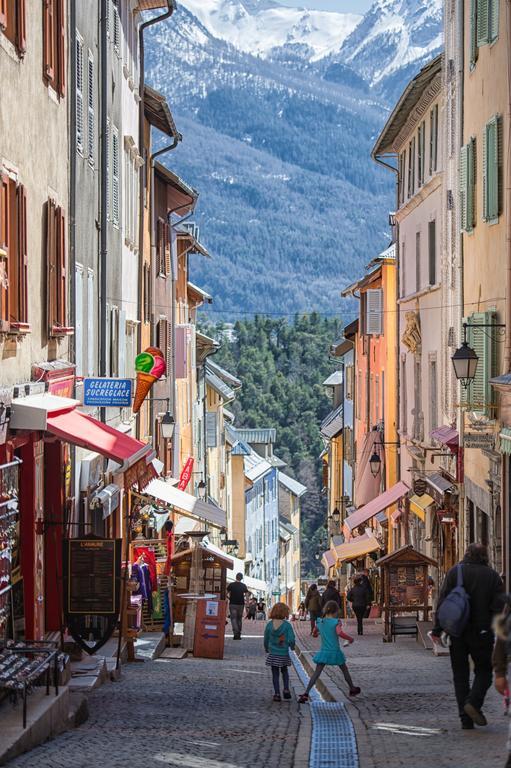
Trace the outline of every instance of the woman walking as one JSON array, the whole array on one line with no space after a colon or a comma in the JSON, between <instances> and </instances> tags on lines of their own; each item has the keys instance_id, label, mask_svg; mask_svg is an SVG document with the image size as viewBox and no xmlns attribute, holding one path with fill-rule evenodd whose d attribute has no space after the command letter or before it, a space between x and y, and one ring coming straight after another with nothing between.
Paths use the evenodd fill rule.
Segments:
<instances>
[{"instance_id":1,"label":"woman walking","mask_svg":"<svg viewBox=\"0 0 511 768\"><path fill-rule=\"evenodd\" d=\"M266 665L271 667L274 691L273 701L281 702L280 687L280 674L282 675L283 685L283 697L287 700L291 699L291 694L289 688L289 677L288 668L291 664L289 649L295 649L295 635L292 627L288 620L289 614L289 607L283 603L279 602L272 609L270 613L270 620L265 628L264 639L264 646L267 654Z\"/></svg>"},{"instance_id":2,"label":"woman walking","mask_svg":"<svg viewBox=\"0 0 511 768\"><path fill-rule=\"evenodd\" d=\"M339 644L339 638L346 640L351 644L354 640L342 630L342 624L339 618L339 607L336 602L330 601L325 605L322 618L318 618L316 624L321 640L321 647L319 652L314 655L313 660L317 665L305 691L298 699L300 703L308 702L310 691L317 681L326 665L339 666L349 687L349 696L359 695L361 689L354 684L348 669L345 656Z\"/></svg>"},{"instance_id":3,"label":"woman walking","mask_svg":"<svg viewBox=\"0 0 511 768\"><path fill-rule=\"evenodd\" d=\"M363 621L367 608L371 601L370 594L362 576L355 576L354 584L347 594L347 600L351 602L353 611L357 618L357 630L359 636L363 635Z\"/></svg>"},{"instance_id":4,"label":"woman walking","mask_svg":"<svg viewBox=\"0 0 511 768\"><path fill-rule=\"evenodd\" d=\"M312 635L315 627L317 618L321 615L321 597L316 584L312 584L309 588L305 600L305 608L309 612L311 628L310 634Z\"/></svg>"}]
</instances>

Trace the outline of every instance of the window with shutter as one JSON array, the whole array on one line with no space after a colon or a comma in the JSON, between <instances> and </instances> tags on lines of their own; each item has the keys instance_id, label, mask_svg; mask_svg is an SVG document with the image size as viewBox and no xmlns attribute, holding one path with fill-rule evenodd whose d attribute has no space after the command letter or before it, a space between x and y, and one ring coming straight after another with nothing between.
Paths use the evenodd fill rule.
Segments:
<instances>
[{"instance_id":1,"label":"window with shutter","mask_svg":"<svg viewBox=\"0 0 511 768\"><path fill-rule=\"evenodd\" d=\"M102 138L106 143L106 174L107 178L106 182L107 190L106 200L107 212L106 210L107 217L107 221L111 221L111 166L110 168L112 154L110 145L111 127L110 118L107 116L106 125L106 135Z\"/></svg>"},{"instance_id":2,"label":"window with shutter","mask_svg":"<svg viewBox=\"0 0 511 768\"><path fill-rule=\"evenodd\" d=\"M16 38L15 43L17 51L20 57L23 57L26 51L26 17L25 0L16 0L15 4L16 24Z\"/></svg>"},{"instance_id":3,"label":"window with shutter","mask_svg":"<svg viewBox=\"0 0 511 768\"><path fill-rule=\"evenodd\" d=\"M58 280L57 285L57 324L63 329L66 325L67 295L66 262L66 249L65 218L62 208L59 206L56 210L57 251L57 267L58 271L57 276Z\"/></svg>"},{"instance_id":4,"label":"window with shutter","mask_svg":"<svg viewBox=\"0 0 511 768\"><path fill-rule=\"evenodd\" d=\"M430 112L430 151L429 174L431 175L437 171L438 163L438 105L435 105Z\"/></svg>"},{"instance_id":5,"label":"window with shutter","mask_svg":"<svg viewBox=\"0 0 511 768\"><path fill-rule=\"evenodd\" d=\"M345 367L345 398L349 400L353 400L354 378L354 365L349 365Z\"/></svg>"},{"instance_id":6,"label":"window with shutter","mask_svg":"<svg viewBox=\"0 0 511 768\"><path fill-rule=\"evenodd\" d=\"M55 37L55 0L43 0L43 72L46 79L49 83L53 83L55 76L55 47L54 43Z\"/></svg>"},{"instance_id":7,"label":"window with shutter","mask_svg":"<svg viewBox=\"0 0 511 768\"><path fill-rule=\"evenodd\" d=\"M83 40L77 31L76 33L75 60L75 66L76 80L75 84L76 100L76 146L79 153L83 155L84 145L84 131L83 108Z\"/></svg>"},{"instance_id":8,"label":"window with shutter","mask_svg":"<svg viewBox=\"0 0 511 768\"><path fill-rule=\"evenodd\" d=\"M437 363L435 360L431 360L429 370L429 431L430 435L438 426L438 386L437 367Z\"/></svg>"},{"instance_id":9,"label":"window with shutter","mask_svg":"<svg viewBox=\"0 0 511 768\"><path fill-rule=\"evenodd\" d=\"M7 0L0 0L0 29L5 35L7 27L8 9L8 4Z\"/></svg>"},{"instance_id":10,"label":"window with shutter","mask_svg":"<svg viewBox=\"0 0 511 768\"><path fill-rule=\"evenodd\" d=\"M84 336L83 332L84 326L84 267L80 264L76 264L75 271L75 354L76 376L84 376L84 368L83 364L84 358ZM91 343L90 339L87 343Z\"/></svg>"},{"instance_id":11,"label":"window with shutter","mask_svg":"<svg viewBox=\"0 0 511 768\"><path fill-rule=\"evenodd\" d=\"M9 316L9 261L10 217L9 178L5 175L1 175L0 178L0 331L4 331L8 330Z\"/></svg>"},{"instance_id":12,"label":"window with shutter","mask_svg":"<svg viewBox=\"0 0 511 768\"><path fill-rule=\"evenodd\" d=\"M475 65L478 57L478 41L477 16L478 0L470 0L470 66L472 69Z\"/></svg>"},{"instance_id":13,"label":"window with shutter","mask_svg":"<svg viewBox=\"0 0 511 768\"><path fill-rule=\"evenodd\" d=\"M149 264L145 263L143 270L143 279L144 283L143 287L144 295L143 305L144 309L144 322L149 324L150 320L150 268Z\"/></svg>"},{"instance_id":14,"label":"window with shutter","mask_svg":"<svg viewBox=\"0 0 511 768\"><path fill-rule=\"evenodd\" d=\"M406 356L403 356L401 362L401 379L399 383L400 387L401 411L401 425L400 423L401 432L406 435L408 432L408 413L407 390L407 379Z\"/></svg>"},{"instance_id":15,"label":"window with shutter","mask_svg":"<svg viewBox=\"0 0 511 768\"><path fill-rule=\"evenodd\" d=\"M28 323L28 257L27 234L27 198L25 189L23 185L18 184L16 188L17 230L16 274L14 284L17 292L16 299L16 311L12 315L12 320L17 323L27 325Z\"/></svg>"},{"instance_id":16,"label":"window with shutter","mask_svg":"<svg viewBox=\"0 0 511 768\"><path fill-rule=\"evenodd\" d=\"M489 43L489 0L477 0L477 7L476 11L477 17L477 46L483 46Z\"/></svg>"},{"instance_id":17,"label":"window with shutter","mask_svg":"<svg viewBox=\"0 0 511 768\"><path fill-rule=\"evenodd\" d=\"M50 336L56 336L69 335L74 329L67 327L67 282L66 259L66 224L63 210L51 199L46 204L47 212L46 243L47 275L47 307L48 329Z\"/></svg>"},{"instance_id":18,"label":"window with shutter","mask_svg":"<svg viewBox=\"0 0 511 768\"><path fill-rule=\"evenodd\" d=\"M475 159L474 140L471 141L462 147L460 153L459 180L460 216L460 227L462 231L469 232L473 231L474 217L474 199Z\"/></svg>"},{"instance_id":19,"label":"window with shutter","mask_svg":"<svg viewBox=\"0 0 511 768\"><path fill-rule=\"evenodd\" d=\"M371 289L366 291L367 301L366 333L369 335L381 335L383 331L383 289Z\"/></svg>"},{"instance_id":20,"label":"window with shutter","mask_svg":"<svg viewBox=\"0 0 511 768\"><path fill-rule=\"evenodd\" d=\"M65 76L66 68L65 45L66 28L65 15L65 0L56 0L57 11L56 28L56 39L55 43L56 51L56 57L58 68L57 74L56 89L62 97L65 95Z\"/></svg>"},{"instance_id":21,"label":"window with shutter","mask_svg":"<svg viewBox=\"0 0 511 768\"><path fill-rule=\"evenodd\" d=\"M43 0L43 73L46 81L60 96L64 96L65 90L65 71L66 67L65 50L65 35L66 31L65 20L65 0Z\"/></svg>"},{"instance_id":22,"label":"window with shutter","mask_svg":"<svg viewBox=\"0 0 511 768\"><path fill-rule=\"evenodd\" d=\"M217 431L218 433L217 420L217 412L206 412L206 448L215 448L218 443L218 438Z\"/></svg>"},{"instance_id":23,"label":"window with shutter","mask_svg":"<svg viewBox=\"0 0 511 768\"><path fill-rule=\"evenodd\" d=\"M488 0L489 4L488 16L489 32L488 34L490 43L494 43L498 39L499 33L499 22L500 4L499 0Z\"/></svg>"},{"instance_id":24,"label":"window with shutter","mask_svg":"<svg viewBox=\"0 0 511 768\"><path fill-rule=\"evenodd\" d=\"M95 354L96 344L95 315L95 297L94 274L93 269L88 269L87 278L87 376L93 376L95 372L95 362L96 358Z\"/></svg>"},{"instance_id":25,"label":"window with shutter","mask_svg":"<svg viewBox=\"0 0 511 768\"><path fill-rule=\"evenodd\" d=\"M120 204L119 193L120 176L119 161L119 133L117 128L113 125L112 130L112 202L111 206L112 216L112 222L115 226L119 226L119 208Z\"/></svg>"},{"instance_id":26,"label":"window with shutter","mask_svg":"<svg viewBox=\"0 0 511 768\"><path fill-rule=\"evenodd\" d=\"M418 150L417 153L418 186L419 188L423 186L424 180L425 152L425 122L423 121L419 126L418 130L417 145Z\"/></svg>"},{"instance_id":27,"label":"window with shutter","mask_svg":"<svg viewBox=\"0 0 511 768\"><path fill-rule=\"evenodd\" d=\"M170 239L169 224L166 219L164 229L164 270L165 276L169 276L171 272L171 244Z\"/></svg>"},{"instance_id":28,"label":"window with shutter","mask_svg":"<svg viewBox=\"0 0 511 768\"><path fill-rule=\"evenodd\" d=\"M467 338L469 346L473 348L478 357L478 361L475 378L466 389L465 397L469 408L472 411L483 413L488 416L493 416L493 411L491 407L493 391L489 381L496 373L496 356L497 352L494 334L490 333L488 328L477 328L476 325L490 325L496 322L496 313L489 311L473 313L468 319Z\"/></svg>"},{"instance_id":29,"label":"window with shutter","mask_svg":"<svg viewBox=\"0 0 511 768\"><path fill-rule=\"evenodd\" d=\"M89 49L87 63L87 151L90 166L94 166L95 158L95 91L94 68L94 61L92 52Z\"/></svg>"},{"instance_id":30,"label":"window with shutter","mask_svg":"<svg viewBox=\"0 0 511 768\"><path fill-rule=\"evenodd\" d=\"M417 231L416 236L415 263L416 269L416 282L415 289L418 293L421 289L421 233Z\"/></svg>"},{"instance_id":31,"label":"window with shutter","mask_svg":"<svg viewBox=\"0 0 511 768\"><path fill-rule=\"evenodd\" d=\"M126 322L126 311L120 310L118 314L118 376L122 378L126 377L126 363L127 345Z\"/></svg>"},{"instance_id":32,"label":"window with shutter","mask_svg":"<svg viewBox=\"0 0 511 768\"><path fill-rule=\"evenodd\" d=\"M19 57L22 58L26 51L26 19L25 0L0 0L0 31L14 46Z\"/></svg>"},{"instance_id":33,"label":"window with shutter","mask_svg":"<svg viewBox=\"0 0 511 768\"><path fill-rule=\"evenodd\" d=\"M406 257L405 242L403 241L401 245L399 256L399 266L401 274L401 297L406 296L407 287L406 280Z\"/></svg>"},{"instance_id":34,"label":"window with shutter","mask_svg":"<svg viewBox=\"0 0 511 768\"><path fill-rule=\"evenodd\" d=\"M50 199L47 203L46 253L47 261L47 303L48 325L50 336L57 322L57 261L56 206L54 201Z\"/></svg>"},{"instance_id":35,"label":"window with shutter","mask_svg":"<svg viewBox=\"0 0 511 768\"><path fill-rule=\"evenodd\" d=\"M410 140L408 148L408 172L407 193L407 197L410 198L413 194L412 170L413 162L412 142Z\"/></svg>"},{"instance_id":36,"label":"window with shutter","mask_svg":"<svg viewBox=\"0 0 511 768\"><path fill-rule=\"evenodd\" d=\"M156 261L158 269L158 273L161 277L165 275L165 222L163 218L159 217L157 220L156 235Z\"/></svg>"},{"instance_id":37,"label":"window with shutter","mask_svg":"<svg viewBox=\"0 0 511 768\"><path fill-rule=\"evenodd\" d=\"M502 122L500 116L496 115L486 125L483 132L483 219L490 224L497 223L501 211L502 159Z\"/></svg>"},{"instance_id":38,"label":"window with shutter","mask_svg":"<svg viewBox=\"0 0 511 768\"><path fill-rule=\"evenodd\" d=\"M120 21L119 8L117 0L112 0L113 41L115 51L119 55L120 49L121 36L120 31Z\"/></svg>"},{"instance_id":39,"label":"window with shutter","mask_svg":"<svg viewBox=\"0 0 511 768\"><path fill-rule=\"evenodd\" d=\"M436 220L428 222L428 246L429 268L429 285L436 285Z\"/></svg>"},{"instance_id":40,"label":"window with shutter","mask_svg":"<svg viewBox=\"0 0 511 768\"><path fill-rule=\"evenodd\" d=\"M110 375L114 377L119 376L119 337L120 313L117 306L112 306L110 314Z\"/></svg>"}]
</instances>

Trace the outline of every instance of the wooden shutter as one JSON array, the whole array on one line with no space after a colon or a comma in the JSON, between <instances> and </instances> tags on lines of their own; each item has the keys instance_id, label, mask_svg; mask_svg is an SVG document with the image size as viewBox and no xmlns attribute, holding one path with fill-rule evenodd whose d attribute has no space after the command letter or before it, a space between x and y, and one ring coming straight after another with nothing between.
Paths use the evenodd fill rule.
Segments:
<instances>
[{"instance_id":1,"label":"wooden shutter","mask_svg":"<svg viewBox=\"0 0 511 768\"><path fill-rule=\"evenodd\" d=\"M494 116L486 125L483 132L483 220L494 223L493 222L497 221L500 212L501 184L501 161L502 151L501 122L499 116Z\"/></svg>"},{"instance_id":2,"label":"wooden shutter","mask_svg":"<svg viewBox=\"0 0 511 768\"><path fill-rule=\"evenodd\" d=\"M107 216L107 221L110 221L111 217L111 172L110 163L111 159L110 138L110 118L107 117L106 126L106 136L103 137L103 139L106 143L106 164L107 188L107 202L106 200L107 210L106 212Z\"/></svg>"},{"instance_id":3,"label":"wooden shutter","mask_svg":"<svg viewBox=\"0 0 511 768\"><path fill-rule=\"evenodd\" d=\"M66 249L65 218L62 208L60 206L56 208L56 234L57 238L56 242L57 248L57 323L61 328L65 328L67 324L67 284L66 261Z\"/></svg>"},{"instance_id":4,"label":"wooden shutter","mask_svg":"<svg viewBox=\"0 0 511 768\"><path fill-rule=\"evenodd\" d=\"M126 311L120 309L118 316L118 373L119 377L124 378L126 375L126 360L127 346L126 323Z\"/></svg>"},{"instance_id":5,"label":"wooden shutter","mask_svg":"<svg viewBox=\"0 0 511 768\"><path fill-rule=\"evenodd\" d=\"M470 67L474 67L478 57L478 41L477 18L477 14L478 0L470 0Z\"/></svg>"},{"instance_id":6,"label":"wooden shutter","mask_svg":"<svg viewBox=\"0 0 511 768\"><path fill-rule=\"evenodd\" d=\"M94 84L94 62L92 54L90 50L88 53L87 66L87 151L89 162L93 167L94 163L94 150L95 112L94 95L95 97Z\"/></svg>"},{"instance_id":7,"label":"wooden shutter","mask_svg":"<svg viewBox=\"0 0 511 768\"><path fill-rule=\"evenodd\" d=\"M83 376L84 370L83 368L84 354L83 346L84 342L84 270L82 265L76 263L75 270L75 353L76 375ZM87 345L92 343L92 339L90 336L87 341Z\"/></svg>"},{"instance_id":8,"label":"wooden shutter","mask_svg":"<svg viewBox=\"0 0 511 768\"><path fill-rule=\"evenodd\" d=\"M419 292L421 288L421 235L419 231L416 235L415 264L416 262L416 292Z\"/></svg>"},{"instance_id":9,"label":"wooden shutter","mask_svg":"<svg viewBox=\"0 0 511 768\"><path fill-rule=\"evenodd\" d=\"M408 168L407 191L407 195L409 199L413 193L412 180L412 166L413 162L412 155L412 143L410 140L408 148Z\"/></svg>"},{"instance_id":10,"label":"wooden shutter","mask_svg":"<svg viewBox=\"0 0 511 768\"><path fill-rule=\"evenodd\" d=\"M212 412L206 412L206 448L214 448L218 445L217 432L217 412L216 411Z\"/></svg>"},{"instance_id":11,"label":"wooden shutter","mask_svg":"<svg viewBox=\"0 0 511 768\"><path fill-rule=\"evenodd\" d=\"M489 40L492 44L494 42L498 39L499 33L499 22L500 4L499 0L488 0L489 4Z\"/></svg>"},{"instance_id":12,"label":"wooden shutter","mask_svg":"<svg viewBox=\"0 0 511 768\"><path fill-rule=\"evenodd\" d=\"M143 285L144 296L143 297L143 319L145 323L150 323L150 268L148 264L144 264L143 273L144 278Z\"/></svg>"},{"instance_id":13,"label":"wooden shutter","mask_svg":"<svg viewBox=\"0 0 511 768\"><path fill-rule=\"evenodd\" d=\"M438 427L438 387L437 368L437 364L434 360L430 362L429 400L430 418L429 420L430 434Z\"/></svg>"},{"instance_id":14,"label":"wooden shutter","mask_svg":"<svg viewBox=\"0 0 511 768\"><path fill-rule=\"evenodd\" d=\"M96 346L95 323L95 297L94 274L93 270L89 268L87 275L87 375L93 376L95 371L95 350Z\"/></svg>"},{"instance_id":15,"label":"wooden shutter","mask_svg":"<svg viewBox=\"0 0 511 768\"><path fill-rule=\"evenodd\" d=\"M65 77L66 69L65 46L65 37L66 33L65 20L65 0L56 0L56 8L57 12L56 25L56 38L55 53L57 61L58 71L57 83L56 84L58 92L61 96L65 96Z\"/></svg>"},{"instance_id":16,"label":"wooden shutter","mask_svg":"<svg viewBox=\"0 0 511 768\"><path fill-rule=\"evenodd\" d=\"M54 4L55 0L43 0L43 72L46 79L50 82L54 82L55 71L54 48L54 36L55 12Z\"/></svg>"},{"instance_id":17,"label":"wooden shutter","mask_svg":"<svg viewBox=\"0 0 511 768\"><path fill-rule=\"evenodd\" d=\"M482 46L488 44L489 40L489 0L477 0L477 7L476 11L477 15L477 45Z\"/></svg>"},{"instance_id":18,"label":"wooden shutter","mask_svg":"<svg viewBox=\"0 0 511 768\"><path fill-rule=\"evenodd\" d=\"M430 113L430 147L429 170L430 177L437 169L438 147L438 105L435 105Z\"/></svg>"},{"instance_id":19,"label":"wooden shutter","mask_svg":"<svg viewBox=\"0 0 511 768\"><path fill-rule=\"evenodd\" d=\"M47 205L46 257L47 263L47 313L48 329L50 336L57 322L57 247L56 218L55 214L56 208L54 200L48 200Z\"/></svg>"},{"instance_id":20,"label":"wooden shutter","mask_svg":"<svg viewBox=\"0 0 511 768\"><path fill-rule=\"evenodd\" d=\"M436 220L428 222L428 244L429 278L429 285L436 285Z\"/></svg>"},{"instance_id":21,"label":"wooden shutter","mask_svg":"<svg viewBox=\"0 0 511 768\"><path fill-rule=\"evenodd\" d=\"M119 135L117 127L113 127L112 132L112 221L114 225L119 225L119 208L120 204L119 195Z\"/></svg>"},{"instance_id":22,"label":"wooden shutter","mask_svg":"<svg viewBox=\"0 0 511 768\"><path fill-rule=\"evenodd\" d=\"M165 221L164 232L164 265L165 275L169 276L171 272L171 253L170 230L168 221Z\"/></svg>"},{"instance_id":23,"label":"wooden shutter","mask_svg":"<svg viewBox=\"0 0 511 768\"><path fill-rule=\"evenodd\" d=\"M120 314L117 306L112 306L111 310L110 329L110 374L115 377L119 376L119 328L120 320L119 316Z\"/></svg>"},{"instance_id":24,"label":"wooden shutter","mask_svg":"<svg viewBox=\"0 0 511 768\"><path fill-rule=\"evenodd\" d=\"M17 215L17 278L16 282L17 294L17 316L15 320L20 323L28 323L28 258L27 235L27 198L25 189L23 185L19 184L16 189Z\"/></svg>"},{"instance_id":25,"label":"wooden shutter","mask_svg":"<svg viewBox=\"0 0 511 768\"><path fill-rule=\"evenodd\" d=\"M157 220L156 243L156 261L159 275L165 275L165 221L160 216Z\"/></svg>"},{"instance_id":26,"label":"wooden shutter","mask_svg":"<svg viewBox=\"0 0 511 768\"><path fill-rule=\"evenodd\" d=\"M10 211L9 188L9 178L5 175L1 175L0 178L0 331L7 330L9 319L9 253L10 229Z\"/></svg>"},{"instance_id":27,"label":"wooden shutter","mask_svg":"<svg viewBox=\"0 0 511 768\"><path fill-rule=\"evenodd\" d=\"M383 293L382 289L370 289L366 291L367 301L366 333L369 335L380 335L383 331Z\"/></svg>"},{"instance_id":28,"label":"wooden shutter","mask_svg":"<svg viewBox=\"0 0 511 768\"><path fill-rule=\"evenodd\" d=\"M19 54L22 58L26 51L26 17L25 0L17 0L16 3L16 47ZM0 20L1 18L1 10L0 12ZM1 0L0 1L1 6Z\"/></svg>"},{"instance_id":29,"label":"wooden shutter","mask_svg":"<svg viewBox=\"0 0 511 768\"><path fill-rule=\"evenodd\" d=\"M120 46L120 22L119 9L118 5L117 0L112 0L113 26L113 40L115 51L119 54Z\"/></svg>"},{"instance_id":30,"label":"wooden shutter","mask_svg":"<svg viewBox=\"0 0 511 768\"><path fill-rule=\"evenodd\" d=\"M78 151L83 154L84 144L83 93L84 72L83 71L83 42L80 36L76 35L75 60L75 64L76 80L75 84L76 98L76 146Z\"/></svg>"},{"instance_id":31,"label":"wooden shutter","mask_svg":"<svg viewBox=\"0 0 511 768\"><path fill-rule=\"evenodd\" d=\"M493 410L489 407L492 400L492 388L488 381L495 374L496 366L496 343L490 328L476 328L477 324L488 325L496 323L496 316L493 311L473 313L469 318L469 325L467 329L467 341L474 350L479 358L475 377L467 389L468 409L490 416Z\"/></svg>"}]
</instances>

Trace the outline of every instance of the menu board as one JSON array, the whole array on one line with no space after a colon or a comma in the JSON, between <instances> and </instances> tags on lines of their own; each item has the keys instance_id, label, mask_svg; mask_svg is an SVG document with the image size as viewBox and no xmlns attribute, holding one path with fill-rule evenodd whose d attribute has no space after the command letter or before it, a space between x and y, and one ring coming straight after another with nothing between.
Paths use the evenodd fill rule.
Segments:
<instances>
[{"instance_id":1,"label":"menu board","mask_svg":"<svg viewBox=\"0 0 511 768\"><path fill-rule=\"evenodd\" d=\"M420 606L424 605L425 597L425 586L426 570L424 566L420 565L405 565L401 566L391 566L389 569L389 575L390 583L389 587L390 605L401 605Z\"/></svg>"},{"instance_id":2,"label":"menu board","mask_svg":"<svg viewBox=\"0 0 511 768\"><path fill-rule=\"evenodd\" d=\"M119 597L121 539L104 539L89 537L82 539L70 539L65 542L66 584L66 606L68 615L101 615L118 613Z\"/></svg>"}]
</instances>

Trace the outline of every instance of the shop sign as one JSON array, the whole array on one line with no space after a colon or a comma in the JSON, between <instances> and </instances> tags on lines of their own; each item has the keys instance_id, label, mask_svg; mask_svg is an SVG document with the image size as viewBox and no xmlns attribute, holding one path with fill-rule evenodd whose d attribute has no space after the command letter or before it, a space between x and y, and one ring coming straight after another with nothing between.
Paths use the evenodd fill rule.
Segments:
<instances>
[{"instance_id":1,"label":"shop sign","mask_svg":"<svg viewBox=\"0 0 511 768\"><path fill-rule=\"evenodd\" d=\"M414 494L420 497L426 493L427 489L427 482L423 479L420 478L415 480L413 484L413 488Z\"/></svg>"},{"instance_id":2,"label":"shop sign","mask_svg":"<svg viewBox=\"0 0 511 768\"><path fill-rule=\"evenodd\" d=\"M89 654L93 654L108 641L114 630L118 619L120 603L121 557L121 539L105 539L91 535L80 539L64 540L64 611L70 633L77 643Z\"/></svg>"},{"instance_id":3,"label":"shop sign","mask_svg":"<svg viewBox=\"0 0 511 768\"><path fill-rule=\"evenodd\" d=\"M132 392L132 379L98 378L86 378L84 381L84 405L89 406L112 407L129 407L131 404Z\"/></svg>"},{"instance_id":4,"label":"shop sign","mask_svg":"<svg viewBox=\"0 0 511 768\"><path fill-rule=\"evenodd\" d=\"M464 438L464 447L468 448L486 450L493 450L495 447L495 433L484 433L472 432L470 433L465 433Z\"/></svg>"}]
</instances>

